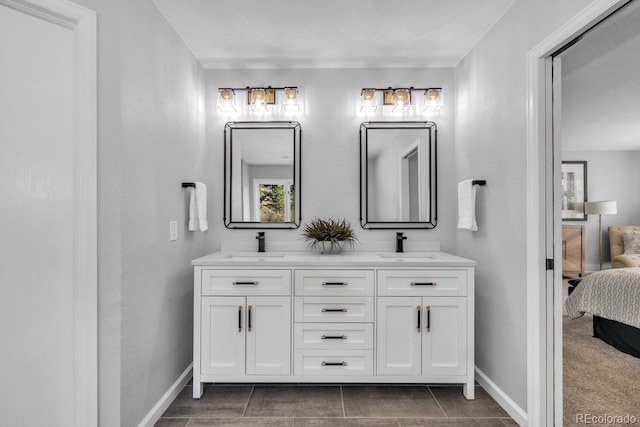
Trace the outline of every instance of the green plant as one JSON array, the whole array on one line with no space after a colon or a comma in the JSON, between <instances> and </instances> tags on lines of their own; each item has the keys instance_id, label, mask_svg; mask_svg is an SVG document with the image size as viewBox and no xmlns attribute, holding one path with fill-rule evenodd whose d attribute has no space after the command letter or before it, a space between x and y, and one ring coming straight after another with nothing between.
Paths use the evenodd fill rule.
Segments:
<instances>
[{"instance_id":1,"label":"green plant","mask_svg":"<svg viewBox=\"0 0 640 427\"><path fill-rule=\"evenodd\" d=\"M309 246L314 249L322 242L330 242L332 249L339 247L341 242L348 242L351 247L357 242L357 238L350 224L344 219L340 220L336 220L332 218L324 219L315 218L306 224L303 230L303 234L305 241L309 242Z\"/></svg>"}]
</instances>

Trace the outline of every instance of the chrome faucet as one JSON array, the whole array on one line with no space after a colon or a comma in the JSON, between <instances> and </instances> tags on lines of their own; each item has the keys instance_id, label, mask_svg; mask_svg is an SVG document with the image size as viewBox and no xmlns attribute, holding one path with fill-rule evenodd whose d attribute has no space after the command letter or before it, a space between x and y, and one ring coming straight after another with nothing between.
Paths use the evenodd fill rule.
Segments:
<instances>
[{"instance_id":1,"label":"chrome faucet","mask_svg":"<svg viewBox=\"0 0 640 427\"><path fill-rule=\"evenodd\" d=\"M403 235L403 232L397 232L396 235L396 253L400 253L404 252L403 245L403 241L407 239L407 237Z\"/></svg>"},{"instance_id":2,"label":"chrome faucet","mask_svg":"<svg viewBox=\"0 0 640 427\"><path fill-rule=\"evenodd\" d=\"M258 241L258 252L265 252L265 232L258 232L256 238Z\"/></svg>"}]
</instances>

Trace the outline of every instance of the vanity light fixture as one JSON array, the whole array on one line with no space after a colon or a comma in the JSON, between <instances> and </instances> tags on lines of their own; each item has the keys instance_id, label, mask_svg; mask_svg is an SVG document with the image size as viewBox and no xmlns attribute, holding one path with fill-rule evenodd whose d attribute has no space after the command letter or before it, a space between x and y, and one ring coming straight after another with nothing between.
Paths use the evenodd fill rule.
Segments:
<instances>
[{"instance_id":1,"label":"vanity light fixture","mask_svg":"<svg viewBox=\"0 0 640 427\"><path fill-rule=\"evenodd\" d=\"M425 90L425 96L424 107L423 112L438 112L443 107L442 90L437 88L433 88Z\"/></svg>"},{"instance_id":2,"label":"vanity light fixture","mask_svg":"<svg viewBox=\"0 0 640 427\"><path fill-rule=\"evenodd\" d=\"M276 103L276 93L281 92L280 96L283 96L282 110L286 112L293 112L300 111L299 95L298 88L294 86L278 87L248 87L242 88L218 88L218 95L217 108L223 112L237 112L236 101L236 92L247 92L246 104L250 107L251 111L258 112L265 112L269 111L269 106L274 106Z\"/></svg>"},{"instance_id":3,"label":"vanity light fixture","mask_svg":"<svg viewBox=\"0 0 640 427\"><path fill-rule=\"evenodd\" d=\"M393 90L392 95L393 112L404 112L408 111L411 107L411 94L410 89L402 88Z\"/></svg>"},{"instance_id":4,"label":"vanity light fixture","mask_svg":"<svg viewBox=\"0 0 640 427\"><path fill-rule=\"evenodd\" d=\"M267 112L267 104L275 104L275 91L271 88L251 88L248 93L248 98L247 96L248 103L254 112Z\"/></svg>"},{"instance_id":5,"label":"vanity light fixture","mask_svg":"<svg viewBox=\"0 0 640 427\"><path fill-rule=\"evenodd\" d=\"M233 89L226 88L222 88L218 90L218 94L217 107L221 112L229 113L230 112L237 112L236 104L235 99L235 93Z\"/></svg>"},{"instance_id":6,"label":"vanity light fixture","mask_svg":"<svg viewBox=\"0 0 640 427\"><path fill-rule=\"evenodd\" d=\"M377 108L376 99L376 92L382 92L382 106L391 106L393 112L409 112L414 104L413 92L420 92L424 93L423 112L439 112L443 105L441 88L416 88L412 87L398 88L389 87L387 88L363 88L361 92L361 104L360 111L366 113L371 112L375 112Z\"/></svg>"},{"instance_id":7,"label":"vanity light fixture","mask_svg":"<svg viewBox=\"0 0 640 427\"><path fill-rule=\"evenodd\" d=\"M376 89L364 88L361 92L362 103L361 104L360 111L365 113L370 112L375 112L377 109L377 104L375 98Z\"/></svg>"},{"instance_id":8,"label":"vanity light fixture","mask_svg":"<svg viewBox=\"0 0 640 427\"><path fill-rule=\"evenodd\" d=\"M298 100L298 91L297 87L285 87L284 92L285 98L283 102L283 108L285 111L289 111L293 112L300 111L300 108Z\"/></svg>"}]
</instances>

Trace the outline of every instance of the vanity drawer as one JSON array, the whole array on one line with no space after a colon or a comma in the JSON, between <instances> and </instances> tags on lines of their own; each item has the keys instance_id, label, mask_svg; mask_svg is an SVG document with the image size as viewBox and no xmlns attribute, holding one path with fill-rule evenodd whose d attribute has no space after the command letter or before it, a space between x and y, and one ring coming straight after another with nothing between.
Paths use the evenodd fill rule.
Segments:
<instances>
[{"instance_id":1,"label":"vanity drawer","mask_svg":"<svg viewBox=\"0 0 640 427\"><path fill-rule=\"evenodd\" d=\"M295 297L295 322L325 322L329 323L338 322L373 322L374 304L373 297Z\"/></svg>"},{"instance_id":2,"label":"vanity drawer","mask_svg":"<svg viewBox=\"0 0 640 427\"><path fill-rule=\"evenodd\" d=\"M467 292L467 270L437 270L378 270L378 296L466 296Z\"/></svg>"},{"instance_id":3,"label":"vanity drawer","mask_svg":"<svg viewBox=\"0 0 640 427\"><path fill-rule=\"evenodd\" d=\"M373 375L373 350L296 350L294 360L294 375L323 376L369 376Z\"/></svg>"},{"instance_id":4,"label":"vanity drawer","mask_svg":"<svg viewBox=\"0 0 640 427\"><path fill-rule=\"evenodd\" d=\"M291 270L250 270L202 269L201 295L291 295Z\"/></svg>"},{"instance_id":5,"label":"vanity drawer","mask_svg":"<svg viewBox=\"0 0 640 427\"><path fill-rule=\"evenodd\" d=\"M339 349L368 350L373 349L373 323L296 323L294 327L294 341L297 349Z\"/></svg>"},{"instance_id":6,"label":"vanity drawer","mask_svg":"<svg viewBox=\"0 0 640 427\"><path fill-rule=\"evenodd\" d=\"M295 270L295 294L299 296L374 296L374 274L373 270Z\"/></svg>"}]
</instances>

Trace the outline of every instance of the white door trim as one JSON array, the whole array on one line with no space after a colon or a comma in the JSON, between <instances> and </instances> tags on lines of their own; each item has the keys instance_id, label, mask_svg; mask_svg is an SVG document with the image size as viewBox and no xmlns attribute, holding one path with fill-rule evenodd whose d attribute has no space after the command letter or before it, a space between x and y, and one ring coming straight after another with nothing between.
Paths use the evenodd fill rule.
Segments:
<instances>
[{"instance_id":1,"label":"white door trim","mask_svg":"<svg viewBox=\"0 0 640 427\"><path fill-rule=\"evenodd\" d=\"M526 54L527 113L527 182L526 186L527 234L527 355L527 422L529 426L554 426L554 419L548 419L547 396L553 396L554 384L548 384L547 376L555 368L546 364L548 351L554 351L554 359L563 349L557 345L559 336L555 338L555 349L547 349L547 338L558 325L546 324L547 310L553 310L553 307L547 307L545 292L547 275L545 271L546 246L545 221L553 207L545 208L545 174L540 172L545 170L546 160L545 156L547 120L547 110L552 105L547 96L548 90L545 80L545 75L552 53L565 45L609 13L629 0L596 0ZM558 392L555 396L553 405L561 408L561 396ZM562 413L555 413L555 421L556 425L562 425ZM561 257L556 253L554 258L557 266L561 265ZM562 320L556 317L556 323Z\"/></svg>"},{"instance_id":2,"label":"white door trim","mask_svg":"<svg viewBox=\"0 0 640 427\"><path fill-rule=\"evenodd\" d=\"M74 32L74 127L74 225L74 261L75 265L73 289L74 303L74 427L96 427L98 423L97 281L97 74L96 13L66 0L0 0L0 4L69 29Z\"/></svg>"}]
</instances>

